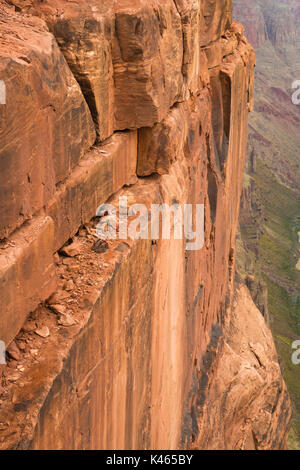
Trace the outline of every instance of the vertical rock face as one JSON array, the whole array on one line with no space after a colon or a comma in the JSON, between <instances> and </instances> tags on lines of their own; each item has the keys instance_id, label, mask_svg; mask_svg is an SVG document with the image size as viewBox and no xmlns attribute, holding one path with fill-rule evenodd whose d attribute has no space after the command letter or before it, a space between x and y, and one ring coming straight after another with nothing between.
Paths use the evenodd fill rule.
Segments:
<instances>
[{"instance_id":1,"label":"vertical rock face","mask_svg":"<svg viewBox=\"0 0 300 470\"><path fill-rule=\"evenodd\" d=\"M199 73L192 68L198 65L199 47L219 38L230 24L232 16L232 0L224 0L216 2L206 1L202 4L197 0L174 1L170 0L129 0L118 2L95 0L84 3L77 1L71 3L66 0L60 0L41 2L37 0L9 1L21 10L44 18L56 38L67 61L82 89L94 118L99 139L103 140L108 137L116 130L149 127L163 119L172 105L182 100L184 91L183 80L187 76L188 85L192 85L190 74Z\"/></svg>"},{"instance_id":2,"label":"vertical rock face","mask_svg":"<svg viewBox=\"0 0 300 470\"><path fill-rule=\"evenodd\" d=\"M2 242L1 251L8 268L0 272L1 302L8 312L0 323L0 338L13 345L8 351L9 367L0 368L0 449L175 449L179 448L250 449L284 448L290 420L290 403L279 369L272 339L263 319L255 308L244 286L235 287L235 239L246 149L248 114L253 106L253 71L255 56L240 24L232 21L232 2L228 0L204 1L192 0L160 1L126 0L113 2L45 2L15 0L1 3L0 37L6 44L0 55L0 71L8 50L17 47L8 29L11 20L31 34L43 34L40 43L49 39L56 71L56 51L67 78L57 76L56 99L65 99L70 107L69 125L81 145L63 178L59 178L42 206L32 209L32 222L11 233L21 223L16 217L2 225L10 237ZM123 214L124 206L119 206L120 195L137 210L159 204L204 204L204 220L198 213L198 246L187 239L151 239L147 236L110 240L102 250L94 235L96 209L107 201ZM45 226L35 245L43 246L43 262L39 279L35 274L30 235L31 223L45 219ZM53 120L41 125L41 133L62 121L58 104ZM34 145L21 149L25 163L34 155ZM25 279L20 275L25 250L29 268ZM91 116L100 142L88 151L94 140ZM11 157L6 171L15 174L18 168ZM52 68L47 65L45 83L52 82ZM44 246L42 232L48 228L50 242ZM19 244L21 230L28 243L21 249ZM20 122L25 122L27 109L20 107ZM37 289L38 295L32 296L33 288L21 289L28 282ZM19 129L6 128L6 139ZM76 95L76 100L68 101L70 87ZM67 133L62 135L70 145L75 141ZM138 223L130 217L132 230L138 230ZM16 297L4 293L15 286ZM33 75L23 77L32 87ZM34 112L29 120L33 127L37 116ZM7 177L7 183L14 192L13 180ZM3 112L8 112L12 104L8 100ZM43 67L43 60L35 53L35 59ZM52 273L45 284L44 272ZM34 72L35 64L28 64L30 73ZM26 90L21 81L20 94ZM0 159L6 150L0 147Z\"/></svg>"},{"instance_id":3,"label":"vertical rock face","mask_svg":"<svg viewBox=\"0 0 300 470\"><path fill-rule=\"evenodd\" d=\"M1 8L1 78L6 84L7 105L2 105L0 111L0 180L0 238L5 237L43 207L55 193L55 186L66 178L95 140L95 132L89 111L80 89L53 37L48 31L44 23L37 18L22 18Z\"/></svg>"},{"instance_id":4,"label":"vertical rock face","mask_svg":"<svg viewBox=\"0 0 300 470\"><path fill-rule=\"evenodd\" d=\"M162 119L174 103L179 100L182 90L182 60L183 52L181 19L173 0L149 1L144 0L115 2L98 0L83 3L57 0L42 3L38 1L26 2L15 2L28 12L43 17L54 34L70 67L81 86L94 118L99 139L103 140L111 135L115 130L134 129L138 127L151 126Z\"/></svg>"}]
</instances>

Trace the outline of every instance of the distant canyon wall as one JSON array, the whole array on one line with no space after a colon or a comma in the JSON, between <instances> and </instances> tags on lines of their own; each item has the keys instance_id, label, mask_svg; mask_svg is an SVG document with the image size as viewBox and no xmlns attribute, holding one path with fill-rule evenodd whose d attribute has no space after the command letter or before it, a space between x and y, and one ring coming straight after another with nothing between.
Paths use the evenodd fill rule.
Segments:
<instances>
[{"instance_id":1,"label":"distant canyon wall","mask_svg":"<svg viewBox=\"0 0 300 470\"><path fill-rule=\"evenodd\" d=\"M240 19L243 23L247 33L247 38L255 48L259 48L266 40L270 40L275 46L285 43L287 41L295 41L297 34L299 34L300 20L300 7L299 0L286 0L282 1L274 0L261 0L253 1L237 0L234 4L234 11L235 17Z\"/></svg>"}]
</instances>

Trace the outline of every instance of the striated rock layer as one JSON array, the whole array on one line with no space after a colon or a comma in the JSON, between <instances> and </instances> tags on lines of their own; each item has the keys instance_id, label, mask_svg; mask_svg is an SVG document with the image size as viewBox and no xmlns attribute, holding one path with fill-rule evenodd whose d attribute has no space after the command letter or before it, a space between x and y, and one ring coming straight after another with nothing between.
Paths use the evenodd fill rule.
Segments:
<instances>
[{"instance_id":1,"label":"striated rock layer","mask_svg":"<svg viewBox=\"0 0 300 470\"><path fill-rule=\"evenodd\" d=\"M285 449L290 417L290 401L280 372L271 335L244 286L235 287L235 243L247 137L248 112L253 108L253 69L256 58L240 24L232 21L232 0L145 1L141 0L75 2L15 0L0 3L0 78L7 82L8 99L1 111L0 163L7 173L5 183L13 198L5 200L0 257L0 337L8 346L8 363L0 369L0 449L175 449L179 448L254 449ZM98 206L107 201L119 210L119 196L127 197L128 204L204 204L204 245L187 251L186 240L140 238L109 241L102 251L95 242L96 212ZM22 184L29 186L29 211L10 213ZM48 180L23 169L35 156L34 169L49 162ZM26 105L19 105L18 120L5 119L17 104L11 97L17 88ZM46 155L36 151L35 142L45 142L45 134L53 136ZM44 87L46 107L51 111L45 123L38 114L43 108ZM19 147L22 130L27 139L27 128L37 135ZM20 67L20 81L11 79L10 67ZM50 191L41 197L41 185ZM8 154L8 145L18 150ZM7 62L8 53L15 59Z\"/></svg>"}]
</instances>

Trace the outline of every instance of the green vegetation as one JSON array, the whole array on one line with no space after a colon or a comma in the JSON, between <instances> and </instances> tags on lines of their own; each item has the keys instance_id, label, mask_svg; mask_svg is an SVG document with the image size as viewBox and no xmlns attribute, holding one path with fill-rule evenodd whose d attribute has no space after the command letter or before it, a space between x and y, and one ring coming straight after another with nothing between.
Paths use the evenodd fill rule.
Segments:
<instances>
[{"instance_id":1,"label":"green vegetation","mask_svg":"<svg viewBox=\"0 0 300 470\"><path fill-rule=\"evenodd\" d=\"M300 339L300 272L295 269L299 255L300 203L296 193L278 180L264 162L258 158L256 172L250 176L255 180L256 198L260 200L263 210L263 228L257 240L258 257L249 252L254 264L254 272L257 278L261 277L268 286L268 301L271 320L270 324L279 356L281 368L289 390L293 405L293 420L289 446L294 449L300 448L300 367L293 364L291 360L292 352L291 344L296 339ZM251 240L257 227L245 224L241 226L241 235L245 245L251 248ZM256 214L258 219L261 214Z\"/></svg>"}]
</instances>

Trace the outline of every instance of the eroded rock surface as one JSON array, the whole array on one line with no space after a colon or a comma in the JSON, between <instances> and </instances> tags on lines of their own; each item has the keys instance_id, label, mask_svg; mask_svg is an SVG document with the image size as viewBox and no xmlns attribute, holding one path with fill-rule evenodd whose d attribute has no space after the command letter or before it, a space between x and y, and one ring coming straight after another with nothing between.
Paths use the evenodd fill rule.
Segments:
<instances>
[{"instance_id":1,"label":"eroded rock surface","mask_svg":"<svg viewBox=\"0 0 300 470\"><path fill-rule=\"evenodd\" d=\"M216 328L213 332L210 345L204 357L200 376L197 380L197 389L196 398L193 404L194 411L197 418L196 432L193 436L194 443L191 447L209 449L226 449L247 450L284 449L286 445L287 435L291 414L288 392L282 377L277 354L271 333L265 322L261 313L254 304L246 286L238 285L234 296L232 312L225 319L222 332Z\"/></svg>"},{"instance_id":2,"label":"eroded rock surface","mask_svg":"<svg viewBox=\"0 0 300 470\"><path fill-rule=\"evenodd\" d=\"M0 62L1 78L6 84L6 104L0 106L0 238L7 236L22 223L30 218L46 204L53 195L57 184L67 178L71 171L95 141L95 131L90 113L81 91L62 54L52 34L49 33L44 22L38 18L21 16L0 3L0 39L1 43Z\"/></svg>"}]
</instances>

